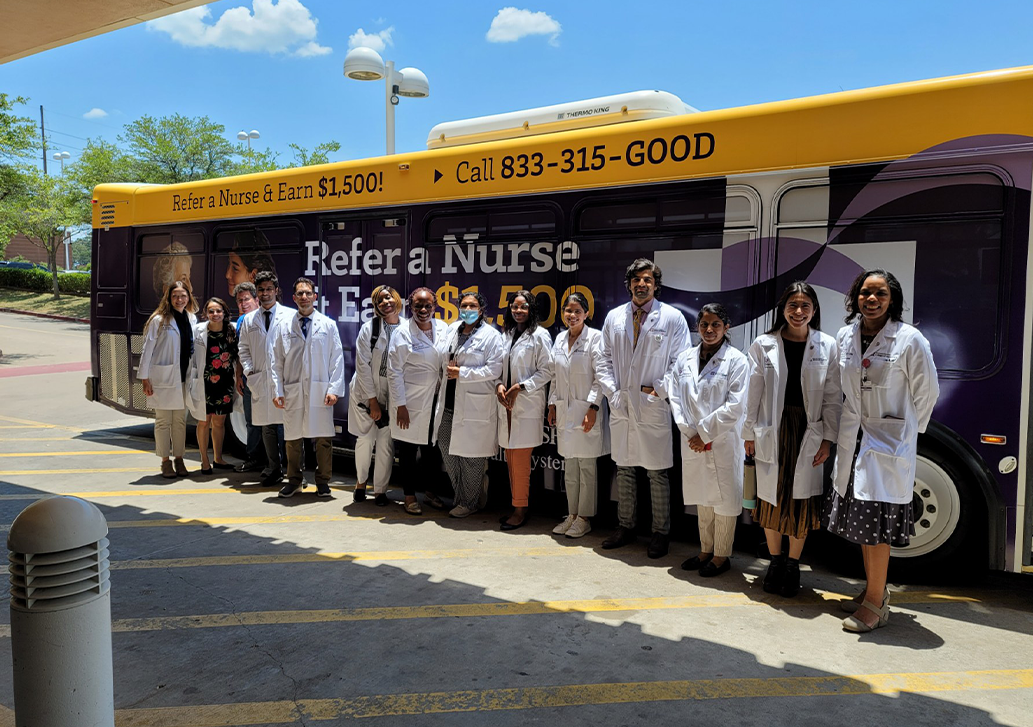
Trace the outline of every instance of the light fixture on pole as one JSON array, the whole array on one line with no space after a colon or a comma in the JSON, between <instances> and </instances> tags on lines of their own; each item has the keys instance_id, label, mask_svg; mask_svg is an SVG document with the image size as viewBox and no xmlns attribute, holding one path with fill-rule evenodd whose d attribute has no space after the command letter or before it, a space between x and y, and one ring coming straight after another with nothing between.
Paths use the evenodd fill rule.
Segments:
<instances>
[{"instance_id":1,"label":"light fixture on pole","mask_svg":"<svg viewBox=\"0 0 1033 727\"><path fill-rule=\"evenodd\" d=\"M344 75L350 79L366 81L385 79L386 136L386 146L387 154L394 154L394 106L398 104L399 97L424 98L429 96L429 83L425 74L417 68L408 67L395 71L393 60L385 62L375 50L365 47L357 47L348 52L344 62Z\"/></svg>"},{"instance_id":2,"label":"light fixture on pole","mask_svg":"<svg viewBox=\"0 0 1033 727\"><path fill-rule=\"evenodd\" d=\"M237 133L238 140L247 142L249 154L251 151L251 139L260 139L260 132L254 129L249 132L242 130Z\"/></svg>"},{"instance_id":3,"label":"light fixture on pole","mask_svg":"<svg viewBox=\"0 0 1033 727\"><path fill-rule=\"evenodd\" d=\"M64 161L71 158L70 153L63 151L59 152L53 152L52 158L56 161L60 161L62 174L64 170Z\"/></svg>"}]
</instances>

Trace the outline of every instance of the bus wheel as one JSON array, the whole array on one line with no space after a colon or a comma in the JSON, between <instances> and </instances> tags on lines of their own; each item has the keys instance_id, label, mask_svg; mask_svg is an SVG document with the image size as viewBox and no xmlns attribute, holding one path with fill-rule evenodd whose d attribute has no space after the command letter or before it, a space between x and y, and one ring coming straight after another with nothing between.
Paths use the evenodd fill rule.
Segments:
<instances>
[{"instance_id":1,"label":"bus wheel","mask_svg":"<svg viewBox=\"0 0 1033 727\"><path fill-rule=\"evenodd\" d=\"M985 510L975 484L961 475L964 470L934 448L920 446L917 458L912 504L915 533L906 547L890 549L894 565L907 571L910 576L920 578L948 568L956 572L962 562L976 564L980 557L986 558L985 528L979 526L981 515Z\"/></svg>"}]
</instances>

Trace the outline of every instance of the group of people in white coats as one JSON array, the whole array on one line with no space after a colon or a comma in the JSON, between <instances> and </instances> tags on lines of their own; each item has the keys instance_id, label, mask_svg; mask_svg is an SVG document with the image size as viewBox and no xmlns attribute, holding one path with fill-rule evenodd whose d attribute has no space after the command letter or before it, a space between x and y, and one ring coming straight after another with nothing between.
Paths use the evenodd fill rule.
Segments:
<instances>
[{"instance_id":1,"label":"group of people in white coats","mask_svg":"<svg viewBox=\"0 0 1033 727\"><path fill-rule=\"evenodd\" d=\"M201 455L201 474L211 474L214 469L234 469L221 459L225 419L234 406L235 394L248 387L251 425L261 428L267 464L261 480L264 486L280 486L286 466L286 481L278 495L289 498L305 486L303 471L303 439L311 439L316 458L315 479L317 496L329 497L332 470L333 406L345 393L343 349L336 323L314 309L315 283L300 277L292 287L297 310L278 304L279 288L275 274L265 270L257 275L254 284L258 305L233 326L229 322L229 308L219 297L205 303L206 321L196 323L198 307L187 282L177 281L170 285L146 325L143 349L137 375L156 415L155 429L156 451L162 459L162 477L189 476L184 461L186 411L197 420L197 437ZM213 447L212 462L206 456L210 434ZM251 297L250 287L241 291Z\"/></svg>"}]
</instances>

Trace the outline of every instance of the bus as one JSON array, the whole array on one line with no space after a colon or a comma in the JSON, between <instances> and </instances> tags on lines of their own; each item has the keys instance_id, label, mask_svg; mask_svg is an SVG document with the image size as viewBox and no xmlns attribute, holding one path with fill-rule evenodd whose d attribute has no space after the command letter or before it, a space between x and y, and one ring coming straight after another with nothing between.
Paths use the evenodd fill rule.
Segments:
<instances>
[{"instance_id":1,"label":"bus","mask_svg":"<svg viewBox=\"0 0 1033 727\"><path fill-rule=\"evenodd\" d=\"M215 295L231 300L232 285L261 269L275 269L285 290L302 274L318 284L319 309L338 321L349 367L360 323L373 316L369 297L373 286L386 283L405 293L423 284L437 291L441 318L454 321L460 292L474 288L485 295L499 321L509 292L527 287L535 294L550 332L559 330L558 302L573 288L586 293L597 326L610 308L627 301L622 272L635 257L653 258L664 270L661 298L693 321L702 304L721 301L733 315L733 342L742 349L769 326L777 296L791 281L807 279L820 293L826 333L835 334L844 313L844 295L859 270L885 266L900 278L908 304L904 316L930 340L942 388L929 430L920 438L914 494L917 533L907 548L893 550L894 561L924 568L976 553L991 570L1031 571L1030 403L1033 294L1030 235L1030 189L1033 178L1033 66L719 110L640 113L617 100L587 103L506 124L443 125L432 132L425 151L174 185L101 184L94 193L90 399L127 413L149 414L135 371L141 347L141 330L164 285L187 276L199 298ZM554 478L563 462L544 447L534 466ZM335 409L340 445L346 445L345 402ZM673 471L672 503L680 490Z\"/></svg>"}]
</instances>

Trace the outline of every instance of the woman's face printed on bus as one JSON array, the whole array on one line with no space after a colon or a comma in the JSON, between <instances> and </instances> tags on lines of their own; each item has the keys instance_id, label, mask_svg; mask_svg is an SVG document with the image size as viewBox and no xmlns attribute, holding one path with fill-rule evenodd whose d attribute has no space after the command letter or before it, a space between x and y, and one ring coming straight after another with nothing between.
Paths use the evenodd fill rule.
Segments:
<instances>
[{"instance_id":1,"label":"woman's face printed on bus","mask_svg":"<svg viewBox=\"0 0 1033 727\"><path fill-rule=\"evenodd\" d=\"M709 312L704 313L698 324L698 332L705 347L713 347L717 345L722 341L727 329L725 323L715 314Z\"/></svg>"},{"instance_id":2,"label":"woman's face printed on bus","mask_svg":"<svg viewBox=\"0 0 1033 727\"><path fill-rule=\"evenodd\" d=\"M510 302L510 312L515 322L519 325L523 325L527 323L529 312L529 307L528 302L524 296L517 296Z\"/></svg>"},{"instance_id":3,"label":"woman's face printed on bus","mask_svg":"<svg viewBox=\"0 0 1033 727\"><path fill-rule=\"evenodd\" d=\"M412 314L418 323L427 323L433 316L436 306L434 299L430 292L426 291L422 291L413 296L411 305Z\"/></svg>"},{"instance_id":4,"label":"woman's face printed on bus","mask_svg":"<svg viewBox=\"0 0 1033 727\"><path fill-rule=\"evenodd\" d=\"M587 313L582 307L580 303L575 300L569 300L562 312L564 321L569 329L576 329L584 323Z\"/></svg>"},{"instance_id":5,"label":"woman's face printed on bus","mask_svg":"<svg viewBox=\"0 0 1033 727\"><path fill-rule=\"evenodd\" d=\"M232 295L234 290L239 283L244 282L253 282L256 271L249 271L241 257L236 253L231 252L228 257L228 265L225 277L227 281L230 295Z\"/></svg>"},{"instance_id":6,"label":"woman's face printed on bus","mask_svg":"<svg viewBox=\"0 0 1033 727\"><path fill-rule=\"evenodd\" d=\"M224 320L225 316L222 306L215 303L210 303L206 310L206 316L209 322L219 323Z\"/></svg>"},{"instance_id":7,"label":"woman's face printed on bus","mask_svg":"<svg viewBox=\"0 0 1033 727\"><path fill-rule=\"evenodd\" d=\"M389 291L386 290L381 292L377 305L377 309L381 315L386 318L398 313L395 304L393 296Z\"/></svg>"},{"instance_id":8,"label":"woman's face printed on bus","mask_svg":"<svg viewBox=\"0 0 1033 727\"><path fill-rule=\"evenodd\" d=\"M784 315L790 327L795 330L806 330L814 314L814 304L810 297L802 293L795 293L787 302L784 311Z\"/></svg>"},{"instance_id":9,"label":"woman's face printed on bus","mask_svg":"<svg viewBox=\"0 0 1033 727\"><path fill-rule=\"evenodd\" d=\"M858 308L865 322L873 324L880 323L888 316L889 309L892 298L892 294L886 280L880 276L871 276L866 278L858 294Z\"/></svg>"},{"instance_id":10,"label":"woman's face printed on bus","mask_svg":"<svg viewBox=\"0 0 1033 727\"><path fill-rule=\"evenodd\" d=\"M170 301L174 309L178 312L183 312L186 308L188 304L189 298L187 291L182 288L176 288L171 293Z\"/></svg>"},{"instance_id":11,"label":"woman's face printed on bus","mask_svg":"<svg viewBox=\"0 0 1033 727\"><path fill-rule=\"evenodd\" d=\"M633 274L629 284L630 291L635 304L641 307L645 305L654 298L655 290L655 279L651 269L644 269Z\"/></svg>"}]
</instances>

